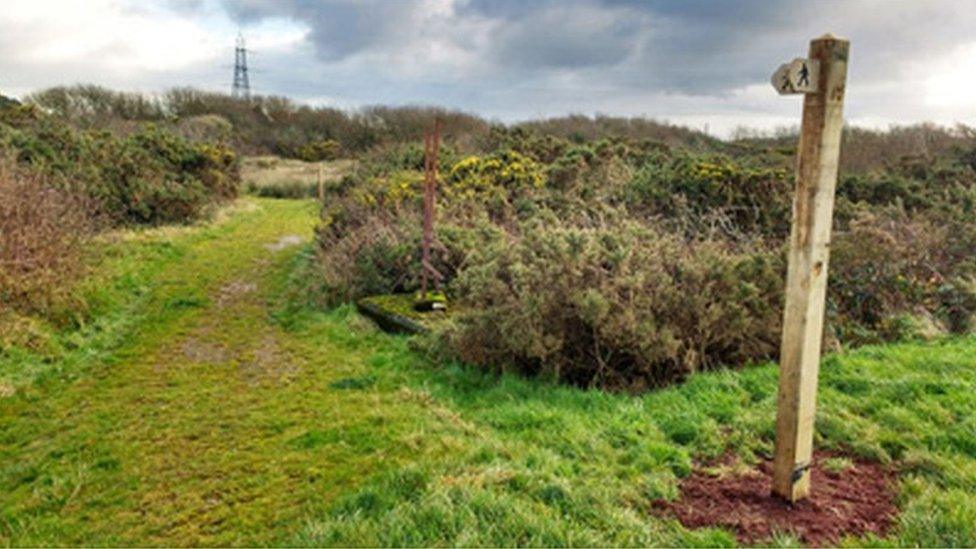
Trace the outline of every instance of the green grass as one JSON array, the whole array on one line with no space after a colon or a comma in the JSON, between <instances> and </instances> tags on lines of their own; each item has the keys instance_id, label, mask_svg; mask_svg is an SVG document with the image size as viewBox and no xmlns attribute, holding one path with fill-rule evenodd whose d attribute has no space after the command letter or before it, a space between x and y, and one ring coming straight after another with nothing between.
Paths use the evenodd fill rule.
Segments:
<instances>
[{"instance_id":1,"label":"green grass","mask_svg":"<svg viewBox=\"0 0 976 549\"><path fill-rule=\"evenodd\" d=\"M221 222L202 227L142 232L108 240L91 291L99 296L97 320L77 334L58 334L64 350L55 360L26 353L0 358L0 374L17 388L13 397L0 398L0 544L17 545L734 545L734 537L720 530L691 531L649 512L652 499L675 497L679 478L691 471L693 460L733 451L747 463L772 450L777 372L773 364L699 375L684 385L635 397L559 386L511 376L487 374L459 364L435 363L411 350L410 339L381 333L348 306L327 313L287 302L307 245L268 249L287 234L310 238L315 213L309 201L248 200ZM843 448L888 462L899 469L899 522L888 540L848 540L856 545L976 546L976 338L868 348L824 359L816 440L820 447Z\"/></svg>"}]
</instances>

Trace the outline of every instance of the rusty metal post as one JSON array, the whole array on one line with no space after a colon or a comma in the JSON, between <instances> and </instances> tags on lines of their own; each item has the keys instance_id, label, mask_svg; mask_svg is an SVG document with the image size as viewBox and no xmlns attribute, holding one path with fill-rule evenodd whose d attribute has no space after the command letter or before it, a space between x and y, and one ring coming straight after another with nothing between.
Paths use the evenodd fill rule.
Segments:
<instances>
[{"instance_id":1,"label":"rusty metal post","mask_svg":"<svg viewBox=\"0 0 976 549\"><path fill-rule=\"evenodd\" d=\"M421 300L427 299L428 285L428 271L427 266L429 262L430 248L430 237L431 221L429 212L430 208L429 201L432 163L431 158L431 152L433 139L429 132L425 132L424 141L424 185L423 208L423 226L422 249L421 282Z\"/></svg>"},{"instance_id":2,"label":"rusty metal post","mask_svg":"<svg viewBox=\"0 0 976 549\"><path fill-rule=\"evenodd\" d=\"M429 278L433 278L434 287L440 292L440 283L442 276L431 263L430 249L434 241L435 195L439 166L440 120L435 120L433 132L429 133L425 136L425 169L423 217L422 266L421 299L426 301L429 284Z\"/></svg>"}]
</instances>

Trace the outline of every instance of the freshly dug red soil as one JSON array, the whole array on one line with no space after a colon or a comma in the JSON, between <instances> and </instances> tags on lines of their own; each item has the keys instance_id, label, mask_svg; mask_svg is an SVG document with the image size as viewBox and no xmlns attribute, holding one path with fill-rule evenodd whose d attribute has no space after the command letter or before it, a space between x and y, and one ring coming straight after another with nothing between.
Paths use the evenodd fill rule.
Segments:
<instances>
[{"instance_id":1,"label":"freshly dug red soil","mask_svg":"<svg viewBox=\"0 0 976 549\"><path fill-rule=\"evenodd\" d=\"M772 461L763 461L756 469L743 473L715 474L715 469L728 471L735 459L729 455L710 467L698 468L680 483L681 497L675 501L655 501L654 506L660 514L675 516L687 528L720 527L734 531L739 541L747 544L770 540L774 533L790 532L805 543L816 546L833 545L846 535L861 535L871 532L883 537L891 525L897 512L894 502L894 478L891 472L878 463L848 457L853 461L853 466L838 472L827 471L821 464L829 457L843 457L836 453L816 452L813 461L810 498L793 505L771 494Z\"/></svg>"}]
</instances>

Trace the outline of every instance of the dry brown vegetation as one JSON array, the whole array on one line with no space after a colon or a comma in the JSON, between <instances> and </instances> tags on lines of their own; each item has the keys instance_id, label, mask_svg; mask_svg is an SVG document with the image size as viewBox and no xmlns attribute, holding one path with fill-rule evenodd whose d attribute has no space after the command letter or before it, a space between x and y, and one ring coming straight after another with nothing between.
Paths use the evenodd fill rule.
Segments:
<instances>
[{"instance_id":1,"label":"dry brown vegetation","mask_svg":"<svg viewBox=\"0 0 976 549\"><path fill-rule=\"evenodd\" d=\"M930 123L894 126L885 130L851 127L844 128L841 152L841 172L845 174L859 174L892 168L908 163L931 164L954 150L972 147L976 139L976 129L962 124L952 127L945 127ZM749 153L763 148L792 152L797 142L797 128L782 128L769 132L740 128L733 133L732 146L744 147Z\"/></svg>"},{"instance_id":2,"label":"dry brown vegetation","mask_svg":"<svg viewBox=\"0 0 976 549\"><path fill-rule=\"evenodd\" d=\"M307 153L310 144L335 143L338 147L332 154L347 156L359 153L381 144L419 139L436 118L441 119L446 133L453 135L486 134L491 124L477 116L436 107L420 106L394 107L372 106L353 111L296 104L286 97L260 96L245 100L226 95L187 88L172 89L159 97L129 92L119 92L91 85L56 87L33 94L27 100L81 127L117 130L138 123L152 122L192 139L202 135L208 139L218 138L234 147L239 153L253 155L273 155L310 160Z\"/></svg>"},{"instance_id":3,"label":"dry brown vegetation","mask_svg":"<svg viewBox=\"0 0 976 549\"><path fill-rule=\"evenodd\" d=\"M598 115L591 117L583 115L569 115L521 123L519 127L542 134L551 135L579 143L613 137L635 139L650 139L674 146L689 146L695 148L713 148L721 144L718 140L698 131L682 126L659 122L651 119L636 117L627 118Z\"/></svg>"},{"instance_id":4,"label":"dry brown vegetation","mask_svg":"<svg viewBox=\"0 0 976 549\"><path fill-rule=\"evenodd\" d=\"M93 222L87 212L86 201L80 196L55 189L36 176L23 173L5 162L0 162L0 311L8 307L24 313L49 313L71 300L68 281L76 279L83 269L81 244L93 228Z\"/></svg>"}]
</instances>

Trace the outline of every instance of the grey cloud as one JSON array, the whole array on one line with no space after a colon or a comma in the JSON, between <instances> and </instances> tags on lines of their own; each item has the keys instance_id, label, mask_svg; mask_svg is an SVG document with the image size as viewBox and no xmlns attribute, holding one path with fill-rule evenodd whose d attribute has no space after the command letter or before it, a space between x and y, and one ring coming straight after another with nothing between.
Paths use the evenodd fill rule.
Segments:
<instances>
[{"instance_id":1,"label":"grey cloud","mask_svg":"<svg viewBox=\"0 0 976 549\"><path fill-rule=\"evenodd\" d=\"M904 71L911 62L942 54L951 48L972 39L969 22L976 13L976 4L941 1L916 2L893 0L883 1L760 2L756 1L724 2L687 1L683 2L606 0L607 5L643 6L652 14L653 22L639 55L632 66L617 75L617 81L623 86L646 86L667 92L713 95L721 95L746 85L765 81L773 67L790 57L804 55L808 39L830 31L852 40L852 80L867 83L889 82L905 77Z\"/></svg>"},{"instance_id":2,"label":"grey cloud","mask_svg":"<svg viewBox=\"0 0 976 549\"><path fill-rule=\"evenodd\" d=\"M622 86L649 85L664 91L719 94L764 79L769 68L789 56L802 54L807 39L829 30L853 39L856 77L870 81L894 78L906 63L942 53L956 45L973 40L972 22L976 13L976 3L952 0L564 0L455 0L452 18L457 24L473 18L495 23L498 30L480 51L461 33L452 34L448 20L437 31L476 55L501 78L512 77L504 72L554 68L585 70L608 68L602 77ZM285 17L308 24L315 53L323 61L340 61L363 51L390 55L416 40L426 39L420 27L431 4L422 0L217 0L234 20L246 24L273 17ZM173 9L196 10L204 0L168 0ZM629 67L618 66L628 60Z\"/></svg>"},{"instance_id":3,"label":"grey cloud","mask_svg":"<svg viewBox=\"0 0 976 549\"><path fill-rule=\"evenodd\" d=\"M168 9L182 17L226 25L227 17L245 28L275 19L286 18L309 28L306 41L285 51L258 51L252 61L252 83L258 91L353 106L369 103L432 103L467 109L508 119L573 111L706 118L713 115L746 120L774 115L783 120L796 114L797 104L764 95L767 90L745 87L765 83L771 71L781 62L804 54L809 39L828 30L852 39L849 110L851 117L908 122L930 113L945 121L957 113L927 105L923 66L929 59L943 63L945 53L976 40L971 31L976 2L941 0L787 0L779 1L739 0L387 0L169 0ZM164 87L181 84L227 89L231 71L215 61L207 66L179 68L178 74L158 74L149 67L120 75L96 73L83 64L62 66L30 58L23 46L38 29L23 22L0 28L0 86L19 90L94 78L108 85ZM110 9L153 13L142 3L132 0Z\"/></svg>"},{"instance_id":4,"label":"grey cloud","mask_svg":"<svg viewBox=\"0 0 976 549\"><path fill-rule=\"evenodd\" d=\"M856 78L873 81L896 78L905 63L919 57L918 42L925 40L927 54L939 53L971 37L971 21L976 12L976 4L942 1L875 0L811 2L807 1L603 0L528 1L522 0L459 0L434 30L438 37L469 53L487 80L542 79L550 69L578 72L583 79L599 79L605 85L701 95L721 95L751 83L764 81L769 71L784 59L804 54L806 40L829 29L855 41L853 73ZM432 38L425 28L431 6L420 0L385 1L239 0L225 2L227 12L243 24L271 17L288 17L308 24L315 54L325 62L341 61L362 52L391 57L411 45ZM495 27L486 44L475 44L460 30L473 20Z\"/></svg>"},{"instance_id":5,"label":"grey cloud","mask_svg":"<svg viewBox=\"0 0 976 549\"><path fill-rule=\"evenodd\" d=\"M519 19L504 25L493 39L493 52L495 62L503 66L507 65L531 68L573 68L614 65L624 61L635 52L645 24L646 15L634 9L611 9L577 5L573 6L551 6L526 13Z\"/></svg>"},{"instance_id":6,"label":"grey cloud","mask_svg":"<svg viewBox=\"0 0 976 549\"><path fill-rule=\"evenodd\" d=\"M350 55L376 47L389 46L396 43L404 34L413 30L403 26L418 9L419 3L413 0L386 2L379 0L241 0L233 0L224 4L232 18L245 23L276 17L290 18L307 24L311 32L310 38L316 47L316 54L325 61L340 60Z\"/></svg>"}]
</instances>

